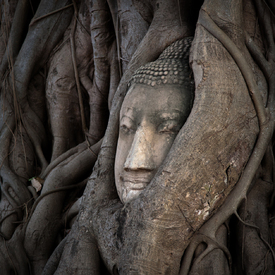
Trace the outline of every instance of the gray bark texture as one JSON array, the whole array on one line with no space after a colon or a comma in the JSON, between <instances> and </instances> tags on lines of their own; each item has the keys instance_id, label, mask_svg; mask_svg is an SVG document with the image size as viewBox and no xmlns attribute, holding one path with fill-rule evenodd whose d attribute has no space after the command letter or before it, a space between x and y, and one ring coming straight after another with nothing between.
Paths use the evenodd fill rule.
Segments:
<instances>
[{"instance_id":1,"label":"gray bark texture","mask_svg":"<svg viewBox=\"0 0 275 275\"><path fill-rule=\"evenodd\" d=\"M14 274L52 275L71 274L174 274L188 275L233 274L275 274L274 170L273 139L275 115L275 5L273 0L82 0L75 1L57 0L26 1L1 0L0 57L1 96L0 101L0 273L5 275ZM123 205L119 199L115 185L114 166L119 127L119 113L132 75L139 67L156 59L174 41L193 36L189 60L195 82L195 98L190 115L178 134L167 156L151 182L137 198Z\"/></svg>"}]
</instances>

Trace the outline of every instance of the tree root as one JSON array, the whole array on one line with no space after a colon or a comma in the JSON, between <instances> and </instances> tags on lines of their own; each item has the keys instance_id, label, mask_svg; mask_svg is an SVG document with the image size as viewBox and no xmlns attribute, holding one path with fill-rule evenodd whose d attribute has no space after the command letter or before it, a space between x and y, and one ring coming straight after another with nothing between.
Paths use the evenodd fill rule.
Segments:
<instances>
[{"instance_id":1,"label":"tree root","mask_svg":"<svg viewBox=\"0 0 275 275\"><path fill-rule=\"evenodd\" d=\"M22 229L20 225L16 230L12 237L9 241L4 240L3 238L0 242L5 244L0 246L1 250L2 253L4 257L1 257L0 265L1 267L1 274L5 275L14 274L20 274L24 275L31 274L30 271L30 264L23 246L23 233L21 229ZM5 249L5 251L2 250ZM2 270L3 267L3 272Z\"/></svg>"},{"instance_id":2,"label":"tree root","mask_svg":"<svg viewBox=\"0 0 275 275\"><path fill-rule=\"evenodd\" d=\"M217 26L205 10L202 9L199 21L199 23L216 38L221 42L231 55L242 73L247 85L248 89L256 110L259 121L260 127L265 124L268 119L263 101L254 77L254 75L250 65L249 65L241 51L239 49L229 37Z\"/></svg>"},{"instance_id":3,"label":"tree root","mask_svg":"<svg viewBox=\"0 0 275 275\"><path fill-rule=\"evenodd\" d=\"M74 4L72 3L68 5L59 9L57 9L44 15L33 19L29 25L30 26L34 25L36 22L49 16L64 10L68 8L73 6Z\"/></svg>"},{"instance_id":4,"label":"tree root","mask_svg":"<svg viewBox=\"0 0 275 275\"><path fill-rule=\"evenodd\" d=\"M67 191L76 187L83 186L83 183L75 185L70 185L83 180L89 176L96 160L96 156L92 154L88 148L81 153L76 155L70 162L64 161L67 164L61 163L49 174L44 183L41 195L35 202L30 214L30 218L26 224L24 241L26 250L34 269L38 272L42 271L54 248L55 243L54 241L58 234L62 222L61 218ZM99 142L92 146L92 150L97 153L100 149L101 142ZM39 238L40 242L36 242Z\"/></svg>"},{"instance_id":5,"label":"tree root","mask_svg":"<svg viewBox=\"0 0 275 275\"><path fill-rule=\"evenodd\" d=\"M37 156L39 161L40 161L42 173L45 170L48 165L48 163L44 155L42 148L42 141L46 135L46 133L42 123L38 117L35 113L29 106L29 104L27 104L27 109L25 115L29 117L24 117L23 122L23 124L28 135L33 145ZM31 124L33 124L37 127L32 127L34 126ZM32 117L32 119L29 118Z\"/></svg>"},{"instance_id":6,"label":"tree root","mask_svg":"<svg viewBox=\"0 0 275 275\"><path fill-rule=\"evenodd\" d=\"M52 254L43 270L42 275L53 275L56 270L59 264L59 262L61 258L63 251L64 248L68 238L68 234L59 244Z\"/></svg>"},{"instance_id":7,"label":"tree root","mask_svg":"<svg viewBox=\"0 0 275 275\"><path fill-rule=\"evenodd\" d=\"M217 249L221 249L224 253L226 256L229 263L230 268L231 270L232 262L231 255L227 247L219 243L216 239L203 234L199 232L200 233L198 233L192 237L192 240L185 252L180 272L180 275L184 274L188 274L189 271L193 261L194 255L198 246L202 243L206 244L206 248L195 260L193 264L193 265L197 265L198 264L210 253L214 250Z\"/></svg>"},{"instance_id":8,"label":"tree root","mask_svg":"<svg viewBox=\"0 0 275 275\"><path fill-rule=\"evenodd\" d=\"M31 5L29 1L18 1L12 23L12 26L9 35L9 39L7 45L6 50L2 59L0 67L0 77L1 81L8 68L11 69L13 65L13 61L17 55L20 49L21 45L29 20L28 18L31 13Z\"/></svg>"},{"instance_id":9,"label":"tree root","mask_svg":"<svg viewBox=\"0 0 275 275\"><path fill-rule=\"evenodd\" d=\"M60 187L53 190L47 192L39 196L35 201L33 205L30 213L29 218L30 219L38 204L42 199L49 195L54 193L67 191L73 189L80 187L82 187L86 185L85 183L84 185L82 181L81 183L69 186Z\"/></svg>"},{"instance_id":10,"label":"tree root","mask_svg":"<svg viewBox=\"0 0 275 275\"><path fill-rule=\"evenodd\" d=\"M27 187L11 169L9 163L9 153L11 141L13 137L13 133L15 126L15 119L13 114L12 116L8 118L6 122L3 126L1 130L1 136L0 149L1 155L0 159L1 165L1 192L5 197L15 213L16 212L18 221L22 220L23 216L23 211L22 207L31 199L31 195ZM6 232L4 233L10 236L14 233L15 225L10 223L14 222L13 218L9 219L9 215L1 219L1 224L5 219L7 224L6 224L11 232ZM6 230L2 228L4 232L5 231Z\"/></svg>"},{"instance_id":11,"label":"tree root","mask_svg":"<svg viewBox=\"0 0 275 275\"><path fill-rule=\"evenodd\" d=\"M45 20L44 25L40 21L37 25L29 27L28 33L19 51L13 67L14 78L10 79L14 87L14 100L18 102L20 114L21 114L20 118L33 145L37 156L42 166L42 171L45 170L48 164L44 155L42 148L43 141L46 141L46 132L43 124L37 115L32 109L28 101L28 87L34 70L43 66L50 52L60 39L71 19L71 11L70 8L62 11L62 14L54 14L52 18ZM57 1L41 1L36 14L47 13L65 6L64 1L61 0ZM60 23L57 28L58 21Z\"/></svg>"},{"instance_id":12,"label":"tree root","mask_svg":"<svg viewBox=\"0 0 275 275\"><path fill-rule=\"evenodd\" d=\"M204 242L208 244L208 248L201 255L196 261L199 261L214 248L219 248L218 242L216 239L216 234L220 226L234 214L238 217L237 210L241 203L246 197L248 191L251 186L252 181L259 166L263 158L266 153L272 137L274 129L274 81L270 77L270 70L275 68L275 63L271 60L268 61L269 65L265 69L265 75L268 75L267 79L269 86L269 97L267 107L269 108L265 108L251 69L241 52L225 33L218 27L207 13L206 11L202 10L198 22L200 24L216 38L221 42L231 55L240 69L247 84L259 121L260 131L254 149L240 178L235 187L226 199L224 203L216 213L199 229L199 233L214 241L215 246L209 246L208 242L204 239L200 239L200 235L195 235L189 244L190 248L188 248L181 267L180 275L187 275L190 269L195 249L199 243ZM249 41L254 57L256 54L260 57L255 61L259 61L260 65L266 65L262 55L259 55L259 51L256 52L255 46L248 37L245 41ZM274 258L274 253L270 245L266 241L262 241L270 248Z\"/></svg>"},{"instance_id":13,"label":"tree root","mask_svg":"<svg viewBox=\"0 0 275 275\"><path fill-rule=\"evenodd\" d=\"M17 214L17 210L12 210L12 212L11 212L2 218L0 220L0 224L6 219L12 215L15 214Z\"/></svg>"},{"instance_id":14,"label":"tree root","mask_svg":"<svg viewBox=\"0 0 275 275\"><path fill-rule=\"evenodd\" d=\"M44 172L40 174L39 178L45 179L48 174L57 166L64 161L67 161L73 157L73 159L76 155L80 154L85 150L87 149L87 145L85 143L87 142L84 142L68 150L64 153L58 157L48 165Z\"/></svg>"},{"instance_id":15,"label":"tree root","mask_svg":"<svg viewBox=\"0 0 275 275\"><path fill-rule=\"evenodd\" d=\"M81 90L80 85L79 76L77 67L76 62L76 54L74 37L75 35L77 20L78 11L77 6L74 0L73 0L74 12L74 22L70 36L71 52L75 78L77 90L78 94L80 111L82 127L83 131L86 137L86 134L88 131L85 119L85 115L83 102Z\"/></svg>"},{"instance_id":16,"label":"tree root","mask_svg":"<svg viewBox=\"0 0 275 275\"><path fill-rule=\"evenodd\" d=\"M248 222L243 221L237 212L237 210L234 214L243 225L253 228L256 230L260 238L266 246L267 246L271 253L275 264L275 253L271 246L268 242L268 241L265 240L262 235L259 227L255 225L247 223Z\"/></svg>"},{"instance_id":17,"label":"tree root","mask_svg":"<svg viewBox=\"0 0 275 275\"><path fill-rule=\"evenodd\" d=\"M65 191L79 187L83 185L83 183L67 186L58 186L60 187L55 186L51 187L47 185L46 181L44 184L47 190L46 192L41 194L37 199L33 205L32 208L30 216L31 219L32 214L34 211L39 202L45 197L51 194L62 191ZM74 162L70 161L70 162L65 159L65 163L60 163L62 167L66 170L66 164L71 163L69 164L80 161L83 157L83 155L81 158L81 152L82 154L84 150L80 152L71 156L74 158ZM100 140L98 143L93 146L93 151L98 152L101 144ZM59 176L54 174L60 174L61 167L55 171L51 172L55 175L53 177L57 176L58 177ZM91 160L90 158L91 164L95 162L97 155L95 155ZM87 153L84 152L84 157L86 156L87 159ZM69 165L68 169L72 166L70 165ZM88 150L87 148L86 151Z\"/></svg>"},{"instance_id":18,"label":"tree root","mask_svg":"<svg viewBox=\"0 0 275 275\"><path fill-rule=\"evenodd\" d=\"M17 271L16 266L9 252L9 249L8 249L5 237L1 234L0 235L3 239L3 241L5 245L4 244L6 251L3 253L2 251L2 259L8 258L7 259L9 263L10 261L11 265L11 269L13 270L14 274L17 274ZM2 271L5 275L7 275L11 272L6 270L8 269L7 268L6 265L5 265Z\"/></svg>"}]
</instances>

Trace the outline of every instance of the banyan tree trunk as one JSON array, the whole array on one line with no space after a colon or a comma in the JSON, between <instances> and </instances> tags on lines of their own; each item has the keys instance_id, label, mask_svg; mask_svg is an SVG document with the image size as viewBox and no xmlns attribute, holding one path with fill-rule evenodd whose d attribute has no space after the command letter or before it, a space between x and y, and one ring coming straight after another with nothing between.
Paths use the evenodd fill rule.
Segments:
<instances>
[{"instance_id":1,"label":"banyan tree trunk","mask_svg":"<svg viewBox=\"0 0 275 275\"><path fill-rule=\"evenodd\" d=\"M270 274L274 273L272 244L268 244L271 230L275 236L274 219L268 216L274 214L274 161L271 140L274 128L274 111L275 69L274 20L275 6L271 0L152 0L120 0L44 1L31 7L30 1L9 1L9 11L0 20L8 25L0 33L5 40L6 46L0 40L1 76L0 157L1 208L0 263L3 274L17 273L28 274L131 274L239 274L240 270L250 274L256 274L267 269ZM132 73L141 66L156 59L174 41L190 36L194 37L190 54L190 62L195 82L195 97L191 113L175 140L169 153L150 184L136 199L124 205L119 200L115 186L114 165L119 126L119 113ZM45 181L41 193L36 194L28 179L38 175ZM81 209L72 227L66 225L68 209L71 204L74 211ZM234 229L235 244L228 248L228 232ZM82 194L87 178L91 173L84 194L78 201L77 189ZM11 27L8 21L9 16L15 16ZM238 255L232 259L229 249ZM33 19L32 10L36 11Z\"/></svg>"},{"instance_id":2,"label":"banyan tree trunk","mask_svg":"<svg viewBox=\"0 0 275 275\"><path fill-rule=\"evenodd\" d=\"M211 0L205 1L201 9L190 56L190 61L194 74L196 88L194 106L188 119L178 135L165 161L146 190L135 200L123 206L119 201L115 189L113 171L113 160L115 155L118 125L118 114L125 89L125 83L131 73L137 57L146 48L147 36L152 35L158 30L153 27L154 20L132 59L114 98L110 119L96 166L86 188L81 212L68 240L57 274L61 274L62 270L71 270L67 259L73 259L73 263L83 260L82 251L89 248L91 258L98 248L105 264L111 272L122 274L178 274L183 254L192 236L224 202L238 181L254 147L259 131L259 119L249 92L249 81L244 76L237 57L225 46L232 43L246 61L245 65L250 67L250 75L255 82L262 101L266 103L267 89L266 80L246 48L244 31L247 26L245 20L255 20L255 14L249 1L234 0L230 1ZM219 32L209 31L209 24L222 32L221 37ZM248 33L257 33L256 29L248 28ZM75 271L81 267L74 263ZM174 40L186 35L181 33ZM170 11L167 6L163 13ZM170 33L176 30L172 28ZM227 39L223 39L225 33Z\"/></svg>"}]
</instances>

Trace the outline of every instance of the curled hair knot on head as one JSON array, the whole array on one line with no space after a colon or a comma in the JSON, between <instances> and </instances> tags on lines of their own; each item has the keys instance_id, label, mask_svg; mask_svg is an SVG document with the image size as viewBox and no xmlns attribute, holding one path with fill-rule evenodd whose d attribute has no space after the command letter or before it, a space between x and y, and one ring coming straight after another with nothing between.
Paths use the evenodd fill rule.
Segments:
<instances>
[{"instance_id":1,"label":"curled hair knot on head","mask_svg":"<svg viewBox=\"0 0 275 275\"><path fill-rule=\"evenodd\" d=\"M186 37L173 43L165 49L156 61L148 63L136 70L131 79L128 85L129 87L133 84L143 84L148 85L153 87L159 85L171 84L174 85L180 85L185 87L191 90L194 90L194 81L192 75L192 71L189 65L189 54L192 41L194 37Z\"/></svg>"}]
</instances>

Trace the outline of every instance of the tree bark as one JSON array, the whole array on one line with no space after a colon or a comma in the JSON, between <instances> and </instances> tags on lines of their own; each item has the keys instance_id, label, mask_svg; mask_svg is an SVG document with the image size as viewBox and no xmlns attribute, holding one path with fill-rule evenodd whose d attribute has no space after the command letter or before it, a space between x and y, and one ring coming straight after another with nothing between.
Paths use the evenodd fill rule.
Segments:
<instances>
[{"instance_id":1,"label":"tree bark","mask_svg":"<svg viewBox=\"0 0 275 275\"><path fill-rule=\"evenodd\" d=\"M0 216L0 265L4 274L137 274L245 274L274 273L274 246L272 242L274 234L274 163L272 138L274 129L274 64L275 6L272 1L248 0L201 0L196 2L189 0L132 0L104 1L94 0L64 1L3 1L1 2L0 59L1 93L0 104L0 181L1 185ZM174 41L192 36L193 40L190 52L190 64L195 82L195 97L191 113L175 140L172 148L148 187L134 200L124 205L119 200L115 186L114 165L119 126L119 113L131 76L140 66L155 60ZM34 179L43 185L41 191L36 191L32 184Z\"/></svg>"}]
</instances>

